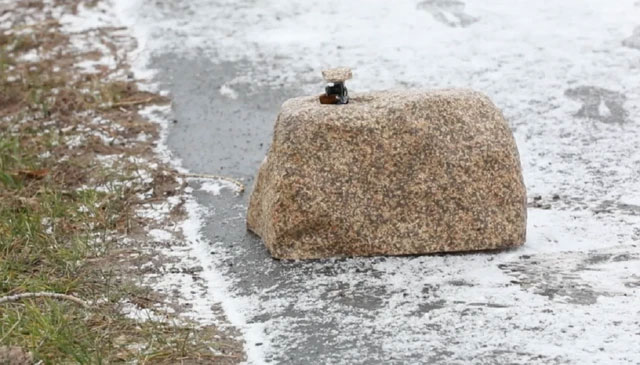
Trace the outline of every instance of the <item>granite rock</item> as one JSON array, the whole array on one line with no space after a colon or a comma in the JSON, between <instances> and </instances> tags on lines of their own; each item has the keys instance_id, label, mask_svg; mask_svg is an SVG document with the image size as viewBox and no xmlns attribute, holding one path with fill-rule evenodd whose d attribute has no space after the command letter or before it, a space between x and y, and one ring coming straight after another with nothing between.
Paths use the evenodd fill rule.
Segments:
<instances>
[{"instance_id":1,"label":"granite rock","mask_svg":"<svg viewBox=\"0 0 640 365\"><path fill-rule=\"evenodd\" d=\"M524 244L526 231L526 195L517 148L511 131L500 110L483 94L462 88L433 91L384 91L353 95L347 105L321 105L317 96L294 98L285 102L276 121L272 145L259 171L250 201L247 218L248 228L262 238L273 257L285 259L307 259L339 256L400 255L499 249Z\"/></svg>"},{"instance_id":2,"label":"granite rock","mask_svg":"<svg viewBox=\"0 0 640 365\"><path fill-rule=\"evenodd\" d=\"M339 82L343 82L352 78L352 72L350 68L346 67L341 67L337 68L329 69L321 71L325 81L333 83Z\"/></svg>"}]
</instances>

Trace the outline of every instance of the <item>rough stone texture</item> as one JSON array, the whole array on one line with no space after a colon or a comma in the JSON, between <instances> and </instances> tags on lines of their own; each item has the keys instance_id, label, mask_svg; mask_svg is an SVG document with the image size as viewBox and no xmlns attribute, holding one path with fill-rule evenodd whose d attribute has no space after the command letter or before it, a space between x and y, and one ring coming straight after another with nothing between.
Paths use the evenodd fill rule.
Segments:
<instances>
[{"instance_id":1,"label":"rough stone texture","mask_svg":"<svg viewBox=\"0 0 640 365\"><path fill-rule=\"evenodd\" d=\"M376 255L398 255L494 249L521 245L525 241L526 219L526 197L517 148L510 129L501 113L485 95L468 90L451 89L436 91L387 91L355 95L347 105L321 105L316 96L290 99L284 103L276 123L272 145L260 169L250 202L247 219L248 228L262 237L272 256L287 259L305 259L335 256Z\"/></svg>"},{"instance_id":2,"label":"rough stone texture","mask_svg":"<svg viewBox=\"0 0 640 365\"><path fill-rule=\"evenodd\" d=\"M352 78L352 72L350 68L344 67L338 67L340 68L335 68L322 71L323 78L328 82L334 83L339 82L343 82Z\"/></svg>"}]
</instances>

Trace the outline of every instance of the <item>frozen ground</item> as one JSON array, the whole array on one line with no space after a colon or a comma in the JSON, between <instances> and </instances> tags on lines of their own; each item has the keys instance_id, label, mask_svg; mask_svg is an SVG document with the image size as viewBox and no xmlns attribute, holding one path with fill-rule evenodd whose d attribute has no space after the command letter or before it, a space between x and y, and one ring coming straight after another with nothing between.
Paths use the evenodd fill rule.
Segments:
<instances>
[{"instance_id":1,"label":"frozen ground","mask_svg":"<svg viewBox=\"0 0 640 365\"><path fill-rule=\"evenodd\" d=\"M350 92L395 87L471 87L489 95L509 119L519 146L530 200L527 244L520 249L497 253L286 262L272 260L257 238L245 232L244 215L250 190L237 197L230 188L194 184L200 214L202 236L191 241L202 265L201 277L210 284L193 308L221 303L232 323L244 333L250 362L259 363L540 363L640 363L640 29L640 1L570 0L559 2L496 0L309 1L118 0L115 7L123 22L130 26L142 46L135 61L137 77L146 77L153 69L157 86L172 93L168 145L186 168L194 172L214 173L243 178L249 187L269 144L271 128L281 102L290 96L322 91L320 71L324 66L348 65L355 69Z\"/></svg>"}]
</instances>

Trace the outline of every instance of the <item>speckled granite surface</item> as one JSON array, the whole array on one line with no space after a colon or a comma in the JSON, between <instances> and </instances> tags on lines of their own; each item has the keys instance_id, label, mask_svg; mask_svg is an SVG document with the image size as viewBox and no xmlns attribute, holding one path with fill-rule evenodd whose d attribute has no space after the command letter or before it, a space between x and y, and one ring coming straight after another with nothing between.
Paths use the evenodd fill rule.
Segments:
<instances>
[{"instance_id":1,"label":"speckled granite surface","mask_svg":"<svg viewBox=\"0 0 640 365\"><path fill-rule=\"evenodd\" d=\"M323 69L322 74L324 81L335 83L336 82L343 82L352 78L352 72L350 68L346 67L340 67L336 68L324 70Z\"/></svg>"},{"instance_id":2,"label":"speckled granite surface","mask_svg":"<svg viewBox=\"0 0 640 365\"><path fill-rule=\"evenodd\" d=\"M451 89L435 91L388 91L354 95L348 105L320 105L316 96L291 99L284 103L276 123L273 141L266 160L261 166L250 202L247 219L248 228L262 237L272 256L287 259L305 259L338 256L398 255L494 249L521 245L525 241L526 221L526 195L517 148L511 132L499 109L485 95L469 90Z\"/></svg>"}]
</instances>

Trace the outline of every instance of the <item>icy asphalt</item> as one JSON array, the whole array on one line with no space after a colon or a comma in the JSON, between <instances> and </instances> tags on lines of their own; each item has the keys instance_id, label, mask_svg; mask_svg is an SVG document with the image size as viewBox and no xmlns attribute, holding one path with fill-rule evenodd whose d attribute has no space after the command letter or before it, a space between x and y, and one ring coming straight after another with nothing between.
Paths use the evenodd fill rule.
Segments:
<instances>
[{"instance_id":1,"label":"icy asphalt","mask_svg":"<svg viewBox=\"0 0 640 365\"><path fill-rule=\"evenodd\" d=\"M232 285L229 293L240 306L249 348L255 362L294 364L335 363L377 364L382 363L575 363L640 364L640 4L629 1L567 1L559 4L525 1L360 1L314 4L300 1L139 1L130 14L147 37L145 44L158 82L173 98L168 145L190 171L241 178L249 189L239 196L232 189L192 182L198 202L208 209L202 236L209 242L208 260ZM395 87L432 87L467 86L487 93L503 110L512 127L520 149L530 199L528 240L524 248L494 253L339 259L299 262L272 260L258 238L246 231L244 218L254 176L269 146L271 130L281 103L289 97L323 90L319 70L326 65L349 65L355 68L351 91ZM212 304L226 299L210 297Z\"/></svg>"}]
</instances>

